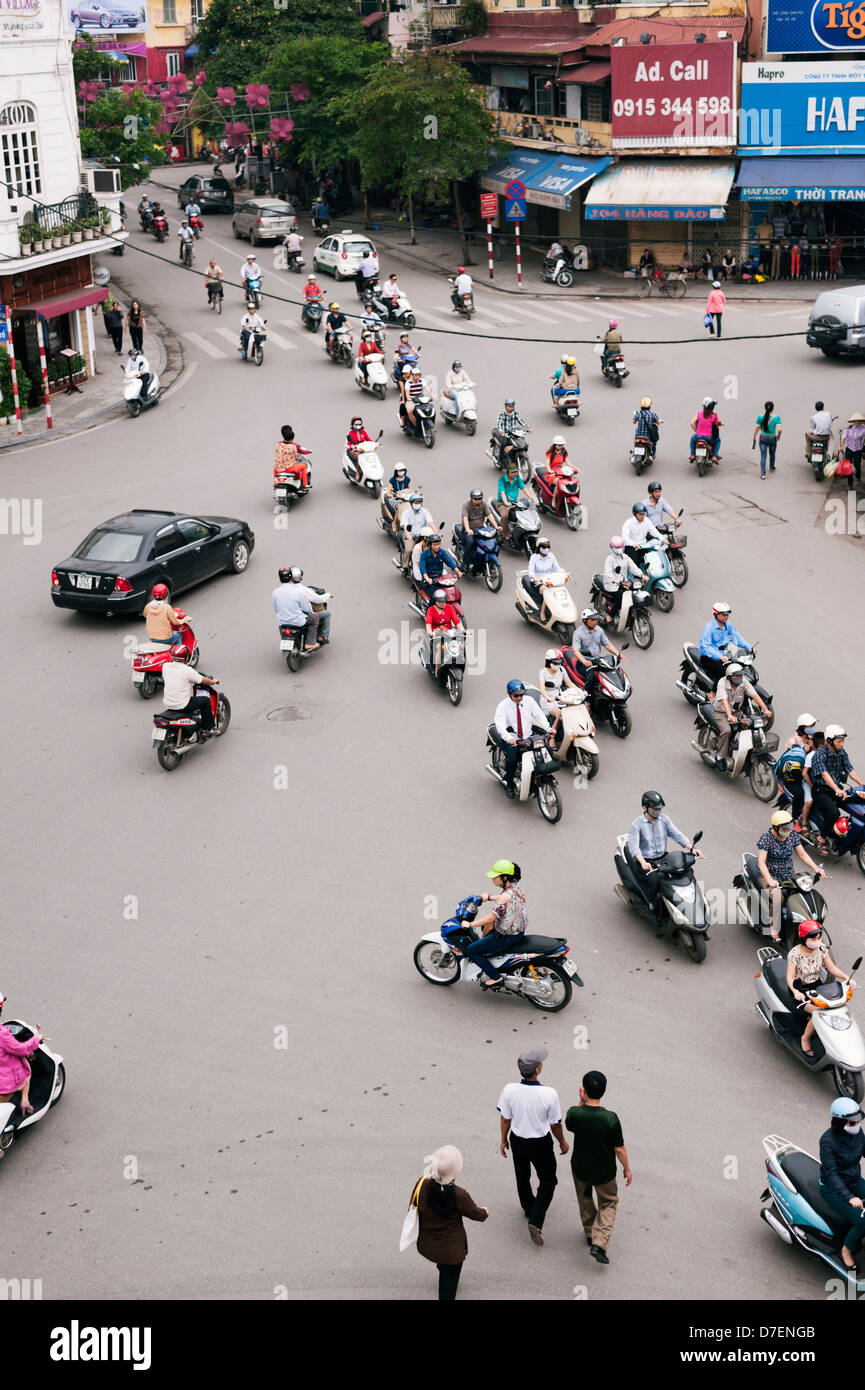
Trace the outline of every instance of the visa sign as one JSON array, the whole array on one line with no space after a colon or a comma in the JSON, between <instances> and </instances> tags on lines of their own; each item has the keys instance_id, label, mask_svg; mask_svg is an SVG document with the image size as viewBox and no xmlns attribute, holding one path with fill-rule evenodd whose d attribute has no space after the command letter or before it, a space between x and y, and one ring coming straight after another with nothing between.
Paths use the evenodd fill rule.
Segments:
<instances>
[{"instance_id":1,"label":"visa sign","mask_svg":"<svg viewBox=\"0 0 865 1390\"><path fill-rule=\"evenodd\" d=\"M859 0L769 0L766 50L770 53L813 53L827 50L840 51L853 51L865 49L865 5Z\"/></svg>"}]
</instances>

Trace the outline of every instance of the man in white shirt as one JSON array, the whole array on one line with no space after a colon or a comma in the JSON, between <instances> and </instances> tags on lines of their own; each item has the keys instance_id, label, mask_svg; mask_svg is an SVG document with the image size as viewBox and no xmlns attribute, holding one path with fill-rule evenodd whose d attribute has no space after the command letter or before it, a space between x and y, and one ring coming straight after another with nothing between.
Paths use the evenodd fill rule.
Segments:
<instances>
[{"instance_id":1,"label":"man in white shirt","mask_svg":"<svg viewBox=\"0 0 865 1390\"><path fill-rule=\"evenodd\" d=\"M472 295L473 291L473 283L471 275L467 273L464 267L460 266L454 284L454 288L451 296L452 302L455 308L459 305L463 297L467 295Z\"/></svg>"},{"instance_id":2,"label":"man in white shirt","mask_svg":"<svg viewBox=\"0 0 865 1390\"><path fill-rule=\"evenodd\" d=\"M398 302L400 294L400 290L397 283L397 278L395 274L391 273L381 289L380 294L381 300L390 307L395 308Z\"/></svg>"},{"instance_id":3,"label":"man in white shirt","mask_svg":"<svg viewBox=\"0 0 865 1390\"><path fill-rule=\"evenodd\" d=\"M832 417L830 412L825 409L823 402L818 400L815 404L815 410L810 421L810 428L805 434L806 456L809 463L811 458L811 445L817 439L823 440L828 444L832 426Z\"/></svg>"},{"instance_id":4,"label":"man in white shirt","mask_svg":"<svg viewBox=\"0 0 865 1390\"><path fill-rule=\"evenodd\" d=\"M497 706L494 719L495 730L504 747L505 757L505 784L509 799L515 799L514 777L520 755L519 740L530 737L534 726L548 733L550 729L547 717L534 698L526 694L524 682L515 679L508 682L506 698Z\"/></svg>"},{"instance_id":5,"label":"man in white shirt","mask_svg":"<svg viewBox=\"0 0 865 1390\"><path fill-rule=\"evenodd\" d=\"M296 567L286 567L279 571L280 583L272 593L272 606L280 626L305 629L304 651L316 650L320 615L311 607L309 589L302 583L303 571Z\"/></svg>"},{"instance_id":6,"label":"man in white shirt","mask_svg":"<svg viewBox=\"0 0 865 1390\"><path fill-rule=\"evenodd\" d=\"M377 260L370 248L365 253L359 264L356 274L356 284L358 291L361 296L366 288L372 288L378 276L378 265Z\"/></svg>"},{"instance_id":7,"label":"man in white shirt","mask_svg":"<svg viewBox=\"0 0 865 1390\"><path fill-rule=\"evenodd\" d=\"M216 678L206 677L186 664L189 657L188 648L182 644L172 648L172 660L163 667L163 699L165 710L175 716L193 717L196 710L200 713L202 732L202 741L210 736L214 726L210 697L194 695L195 685L214 686L219 683Z\"/></svg>"},{"instance_id":8,"label":"man in white shirt","mask_svg":"<svg viewBox=\"0 0 865 1390\"><path fill-rule=\"evenodd\" d=\"M247 310L241 318L241 347L243 360L247 358L248 346L250 336L255 330L265 330L265 322L256 310L251 311Z\"/></svg>"},{"instance_id":9,"label":"man in white shirt","mask_svg":"<svg viewBox=\"0 0 865 1390\"><path fill-rule=\"evenodd\" d=\"M519 1200L527 1219L530 1237L536 1245L543 1245L542 1226L557 1184L555 1151L552 1136L558 1141L560 1155L570 1151L562 1127L562 1113L557 1092L551 1087L541 1084L539 1077L549 1050L541 1046L526 1050L517 1058L521 1081L505 1085L498 1103L500 1118L500 1152L505 1158L510 1142ZM538 1184L537 1194L532 1192L531 1175L532 1166L537 1174Z\"/></svg>"},{"instance_id":10,"label":"man in white shirt","mask_svg":"<svg viewBox=\"0 0 865 1390\"><path fill-rule=\"evenodd\" d=\"M183 261L185 246L191 244L194 240L194 233L185 220L178 230L177 234L179 242L179 259Z\"/></svg>"},{"instance_id":11,"label":"man in white shirt","mask_svg":"<svg viewBox=\"0 0 865 1390\"><path fill-rule=\"evenodd\" d=\"M419 540L422 528L427 527L438 533L431 514L424 506L421 494L413 493L409 498L409 506L403 510L400 518L401 542L403 551L402 558L402 567L407 573L411 570L412 552Z\"/></svg>"},{"instance_id":12,"label":"man in white shirt","mask_svg":"<svg viewBox=\"0 0 865 1390\"><path fill-rule=\"evenodd\" d=\"M149 361L143 353L135 349L130 349L124 369L124 374L127 378L139 377L141 381L141 394L142 398L147 396L152 377Z\"/></svg>"},{"instance_id":13,"label":"man in white shirt","mask_svg":"<svg viewBox=\"0 0 865 1390\"><path fill-rule=\"evenodd\" d=\"M622 527L621 534L625 544L626 552L636 563L640 564L641 554L650 539L663 539L660 533L648 518L646 502L634 503L631 517L627 518Z\"/></svg>"}]
</instances>

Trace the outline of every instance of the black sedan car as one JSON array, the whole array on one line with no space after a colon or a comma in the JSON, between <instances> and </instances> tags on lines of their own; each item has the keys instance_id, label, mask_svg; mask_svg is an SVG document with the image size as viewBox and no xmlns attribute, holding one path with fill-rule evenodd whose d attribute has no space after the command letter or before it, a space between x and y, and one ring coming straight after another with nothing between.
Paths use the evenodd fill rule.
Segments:
<instances>
[{"instance_id":1,"label":"black sedan car","mask_svg":"<svg viewBox=\"0 0 865 1390\"><path fill-rule=\"evenodd\" d=\"M197 202L202 212L217 211L234 212L234 198L230 185L224 177L204 174L191 176L178 189L178 205L183 211L189 203Z\"/></svg>"},{"instance_id":2,"label":"black sedan car","mask_svg":"<svg viewBox=\"0 0 865 1390\"><path fill-rule=\"evenodd\" d=\"M51 576L51 595L54 606L110 615L124 613L140 614L149 599L154 583L163 582L172 597L222 571L241 573L247 569L255 537L247 522L217 516L199 517L168 511L136 509L106 521L92 530L71 557L57 565Z\"/></svg>"}]
</instances>

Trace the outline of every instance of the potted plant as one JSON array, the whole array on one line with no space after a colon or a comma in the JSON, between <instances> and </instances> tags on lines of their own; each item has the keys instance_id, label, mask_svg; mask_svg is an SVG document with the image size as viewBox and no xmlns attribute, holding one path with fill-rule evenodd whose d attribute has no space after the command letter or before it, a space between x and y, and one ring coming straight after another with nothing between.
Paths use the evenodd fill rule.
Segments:
<instances>
[{"instance_id":1,"label":"potted plant","mask_svg":"<svg viewBox=\"0 0 865 1390\"><path fill-rule=\"evenodd\" d=\"M71 239L71 227L68 222L64 222L59 226L60 238L60 245L64 247L70 245Z\"/></svg>"},{"instance_id":2,"label":"potted plant","mask_svg":"<svg viewBox=\"0 0 865 1390\"><path fill-rule=\"evenodd\" d=\"M84 240L92 240L94 236L94 219L90 216L86 216L79 221L82 229L82 235Z\"/></svg>"},{"instance_id":3,"label":"potted plant","mask_svg":"<svg viewBox=\"0 0 865 1390\"><path fill-rule=\"evenodd\" d=\"M29 229L30 235L30 239L34 253L38 254L43 250L43 228L37 223L32 223Z\"/></svg>"},{"instance_id":4,"label":"potted plant","mask_svg":"<svg viewBox=\"0 0 865 1390\"><path fill-rule=\"evenodd\" d=\"M32 237L32 228L29 226L21 226L19 229L19 239L20 249L22 256L29 256L33 254Z\"/></svg>"},{"instance_id":5,"label":"potted plant","mask_svg":"<svg viewBox=\"0 0 865 1390\"><path fill-rule=\"evenodd\" d=\"M99 215L100 229L102 236L110 234L111 218L111 214L110 210L106 208L102 208Z\"/></svg>"},{"instance_id":6,"label":"potted plant","mask_svg":"<svg viewBox=\"0 0 865 1390\"><path fill-rule=\"evenodd\" d=\"M82 240L83 232L81 222L77 221L69 224L71 240L73 244L79 244Z\"/></svg>"}]
</instances>

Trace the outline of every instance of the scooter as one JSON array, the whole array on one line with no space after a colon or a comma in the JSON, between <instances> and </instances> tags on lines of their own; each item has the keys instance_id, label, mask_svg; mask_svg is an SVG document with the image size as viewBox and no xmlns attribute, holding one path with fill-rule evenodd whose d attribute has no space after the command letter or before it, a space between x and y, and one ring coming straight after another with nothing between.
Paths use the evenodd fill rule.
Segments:
<instances>
[{"instance_id":1,"label":"scooter","mask_svg":"<svg viewBox=\"0 0 865 1390\"><path fill-rule=\"evenodd\" d=\"M416 322L411 306L406 296L400 291L395 305L390 301L386 301L377 293L364 295L364 302L370 305L386 324L397 324L402 328L406 330L413 328Z\"/></svg>"},{"instance_id":2,"label":"scooter","mask_svg":"<svg viewBox=\"0 0 865 1390\"><path fill-rule=\"evenodd\" d=\"M365 303L372 304L373 299L377 296L379 289L379 279L377 274L370 277L362 276L359 271L355 278L355 286L358 299Z\"/></svg>"},{"instance_id":3,"label":"scooter","mask_svg":"<svg viewBox=\"0 0 865 1390\"><path fill-rule=\"evenodd\" d=\"M563 247L563 254L554 260L548 257L544 258L541 271L541 280L547 283L553 283L563 288L568 288L572 285L574 277L574 264L573 255L567 248Z\"/></svg>"},{"instance_id":4,"label":"scooter","mask_svg":"<svg viewBox=\"0 0 865 1390\"><path fill-rule=\"evenodd\" d=\"M536 495L539 511L565 520L570 530L577 531L582 524L583 512L578 471L568 465L563 465L560 475L550 475L545 465L534 463L532 467L531 485Z\"/></svg>"},{"instance_id":5,"label":"scooter","mask_svg":"<svg viewBox=\"0 0 865 1390\"><path fill-rule=\"evenodd\" d=\"M133 653L132 679L134 687L141 698L149 699L156 695L163 684L163 667L172 660L172 646L145 641L137 646ZM181 608L176 608L175 613L182 623L178 630L181 641L191 654L189 660L189 666L197 666L200 654L197 642L188 616Z\"/></svg>"},{"instance_id":6,"label":"scooter","mask_svg":"<svg viewBox=\"0 0 865 1390\"><path fill-rule=\"evenodd\" d=\"M606 379L612 381L615 386L621 388L623 381L631 374L625 364L624 354L620 351L605 361L601 358L602 374Z\"/></svg>"},{"instance_id":7,"label":"scooter","mask_svg":"<svg viewBox=\"0 0 865 1390\"><path fill-rule=\"evenodd\" d=\"M398 550L402 549L399 537L399 526L395 534L393 528L394 519L400 509L405 510L408 506L408 499L411 493L415 493L422 498L423 493L422 485L409 484L401 491L390 497L386 492L382 494L378 523L381 529L390 540L394 542Z\"/></svg>"},{"instance_id":8,"label":"scooter","mask_svg":"<svg viewBox=\"0 0 865 1390\"><path fill-rule=\"evenodd\" d=\"M502 984L489 992L519 994L543 1012L558 1012L571 1000L573 986L582 987L583 983L574 964L568 959L569 949L566 939L527 934L516 943L517 950L490 957L490 961L504 976ZM416 946L413 956L415 967L427 982L442 986L450 985L461 979L479 984L484 977L478 966L464 953L479 934L473 925L482 901L478 895L461 900L453 917L444 922L438 931L426 934Z\"/></svg>"},{"instance_id":9,"label":"scooter","mask_svg":"<svg viewBox=\"0 0 865 1390\"><path fill-rule=\"evenodd\" d=\"M698 476L703 477L713 465L718 466L718 459L712 456L713 440L699 437L696 441L693 455L689 455L689 461L696 464Z\"/></svg>"},{"instance_id":10,"label":"scooter","mask_svg":"<svg viewBox=\"0 0 865 1390\"><path fill-rule=\"evenodd\" d=\"M697 706L714 696L715 683L712 677L704 671L700 662L699 645L683 643L683 657L680 667L680 679L675 683L690 704ZM751 650L731 642L725 649L725 654L731 659L742 665L744 678L752 684L763 701L771 707L774 698L759 682L759 674L754 664L756 643ZM772 728L774 721L774 712L764 725L767 730Z\"/></svg>"},{"instance_id":11,"label":"scooter","mask_svg":"<svg viewBox=\"0 0 865 1390\"><path fill-rule=\"evenodd\" d=\"M580 411L579 393L576 388L562 392L557 393L554 386L551 391L551 398L553 407L559 417L565 421L569 426L573 426L579 417Z\"/></svg>"},{"instance_id":12,"label":"scooter","mask_svg":"<svg viewBox=\"0 0 865 1390\"><path fill-rule=\"evenodd\" d=\"M819 823L812 815L802 834L803 842L812 850L817 852L818 834L823 833L829 854L837 859L846 854L853 856L861 872L865 875L865 787L852 785L841 809L830 827L821 831Z\"/></svg>"},{"instance_id":13,"label":"scooter","mask_svg":"<svg viewBox=\"0 0 865 1390\"><path fill-rule=\"evenodd\" d=\"M203 219L200 215L191 215L188 219L188 224L192 231L195 239L198 240L204 229Z\"/></svg>"},{"instance_id":14,"label":"scooter","mask_svg":"<svg viewBox=\"0 0 865 1390\"><path fill-rule=\"evenodd\" d=\"M681 533L672 522L666 522L657 527L667 541L667 556L670 567L670 576L676 589L686 585L689 575L688 565L683 552L687 544L687 535ZM683 513L683 507L679 512L680 517Z\"/></svg>"},{"instance_id":15,"label":"scooter","mask_svg":"<svg viewBox=\"0 0 865 1390\"><path fill-rule=\"evenodd\" d=\"M632 444L629 457L632 465L638 477L642 474L643 470L653 461L652 441L644 437L636 436Z\"/></svg>"},{"instance_id":16,"label":"scooter","mask_svg":"<svg viewBox=\"0 0 865 1390\"><path fill-rule=\"evenodd\" d=\"M384 473L383 466L377 451L383 431L380 431L375 441L364 441L356 446L362 476L357 479L355 466L345 449L342 458L342 471L347 480L354 485L370 492L374 499L379 499Z\"/></svg>"},{"instance_id":17,"label":"scooter","mask_svg":"<svg viewBox=\"0 0 865 1390\"><path fill-rule=\"evenodd\" d=\"M483 577L490 592L497 593L502 588L503 576L499 555L500 549L497 529L486 525L474 529L474 552L476 557L469 569L466 564L464 544L465 538L464 528L461 523L456 523L453 528L451 543L454 555L461 570L472 577Z\"/></svg>"},{"instance_id":18,"label":"scooter","mask_svg":"<svg viewBox=\"0 0 865 1390\"><path fill-rule=\"evenodd\" d=\"M811 1072L831 1071L838 1094L852 1099L861 1104L865 1095L865 1041L847 1006L853 995L852 984L835 979L816 984L804 991L814 1010L810 1016L814 1023L810 1057L803 1050L800 1042L809 1018L803 1005L794 998L786 983L787 961L773 946L759 948L757 954L760 970L755 977L758 1000L755 1006L757 1014L782 1044ZM851 977L863 962L861 956L856 959L850 973Z\"/></svg>"},{"instance_id":19,"label":"scooter","mask_svg":"<svg viewBox=\"0 0 865 1390\"><path fill-rule=\"evenodd\" d=\"M348 326L343 326L332 330L329 341L325 341L325 350L331 361L349 368L353 365L353 336Z\"/></svg>"},{"instance_id":20,"label":"scooter","mask_svg":"<svg viewBox=\"0 0 865 1390\"><path fill-rule=\"evenodd\" d=\"M293 273L300 273L305 267L306 263L300 250L289 250L283 246L283 268L287 271ZM302 244L304 239L301 235L299 239Z\"/></svg>"},{"instance_id":21,"label":"scooter","mask_svg":"<svg viewBox=\"0 0 865 1390\"><path fill-rule=\"evenodd\" d=\"M592 780L599 772L599 750L595 738L596 729L592 719L585 690L563 688L555 698L554 702L560 711L559 742L553 749L556 757L563 766L572 765L587 780ZM540 691L527 685L527 693L540 704Z\"/></svg>"},{"instance_id":22,"label":"scooter","mask_svg":"<svg viewBox=\"0 0 865 1390\"><path fill-rule=\"evenodd\" d=\"M806 461L812 469L813 475L816 481L823 481L824 477L823 469L832 452L832 435L831 430L829 436L819 436L810 442L810 449L806 451ZM832 416L832 423L837 420L838 416Z\"/></svg>"},{"instance_id":23,"label":"scooter","mask_svg":"<svg viewBox=\"0 0 865 1390\"><path fill-rule=\"evenodd\" d=\"M403 356L395 354L392 364L391 376L396 386L399 387L404 377L404 372L406 368L410 369L418 365L419 361L420 348L417 353L411 352Z\"/></svg>"},{"instance_id":24,"label":"scooter","mask_svg":"<svg viewBox=\"0 0 865 1390\"><path fill-rule=\"evenodd\" d=\"M442 390L439 400L440 415L446 424L451 425L462 423L465 425L466 435L472 437L477 431L477 402L473 383L455 388L453 397L447 396Z\"/></svg>"},{"instance_id":25,"label":"scooter","mask_svg":"<svg viewBox=\"0 0 865 1390\"><path fill-rule=\"evenodd\" d=\"M454 311L466 318L470 320L475 307L472 293L456 295L455 286L455 279L449 278L448 283L451 288L451 301Z\"/></svg>"},{"instance_id":26,"label":"scooter","mask_svg":"<svg viewBox=\"0 0 865 1390\"><path fill-rule=\"evenodd\" d=\"M446 690L451 704L455 707L459 705L462 698L466 660L466 633L460 626L447 629L437 629L424 643L421 655L422 663L432 681L439 689ZM435 657L440 657L437 674Z\"/></svg>"},{"instance_id":27,"label":"scooter","mask_svg":"<svg viewBox=\"0 0 865 1390\"><path fill-rule=\"evenodd\" d=\"M541 527L540 515L527 498L520 497L511 509L509 531L507 538L499 531L501 546L518 554L524 554L528 560L534 551ZM496 498L490 497L487 501L490 514L501 519L500 505Z\"/></svg>"},{"instance_id":28,"label":"scooter","mask_svg":"<svg viewBox=\"0 0 865 1390\"><path fill-rule=\"evenodd\" d=\"M251 312L260 308L262 302L261 281L261 277L247 277L245 283L245 293L247 309Z\"/></svg>"},{"instance_id":29,"label":"scooter","mask_svg":"<svg viewBox=\"0 0 865 1390\"><path fill-rule=\"evenodd\" d=\"M462 607L462 594L459 586L457 574L446 568L435 582L434 587L444 590L447 603L454 607L460 617L464 618ZM409 607L420 617L424 620L431 601L425 590L412 573L409 578L415 596L409 603Z\"/></svg>"},{"instance_id":30,"label":"scooter","mask_svg":"<svg viewBox=\"0 0 865 1390\"><path fill-rule=\"evenodd\" d=\"M615 633L620 634L630 629L637 647L646 651L654 642L654 625L649 609L652 603L652 597L640 580L628 581L621 586L621 602L617 614L614 613L611 598L605 591L603 574L594 574L592 580L590 601L600 614L602 627L612 626Z\"/></svg>"},{"instance_id":31,"label":"scooter","mask_svg":"<svg viewBox=\"0 0 865 1390\"><path fill-rule=\"evenodd\" d=\"M781 913L781 936L788 950L799 944L798 927L802 921L817 921L824 930L823 943L828 949L831 945L831 939L825 927L827 908L824 897L814 886L815 878L806 872L796 872L791 879L782 880L779 885L783 898ZM772 918L770 894L761 881L757 855L745 852L742 856L742 872L733 877L733 886L736 890L735 907L735 920L749 928L764 938L770 938Z\"/></svg>"},{"instance_id":32,"label":"scooter","mask_svg":"<svg viewBox=\"0 0 865 1390\"><path fill-rule=\"evenodd\" d=\"M518 741L520 752L514 779L516 799L523 803L535 796L541 814L548 823L555 824L560 820L563 808L555 774L561 765L550 749L547 736L540 734L533 734ZM490 724L487 734L487 748L491 750L491 760L485 768L504 788L507 784L505 769L505 747L494 724Z\"/></svg>"},{"instance_id":33,"label":"scooter","mask_svg":"<svg viewBox=\"0 0 865 1390\"><path fill-rule=\"evenodd\" d=\"M660 936L670 942L680 942L694 963L702 963L706 958L709 935L708 904L702 889L694 874L695 853L683 850L669 851L653 863L653 875L646 876L639 867L629 847L627 834L617 837L618 852L613 859L620 882L613 888L616 895L624 904L633 908L657 929ZM650 896L647 878L653 879L658 890L653 900ZM693 836L692 845L698 844L703 832L699 831Z\"/></svg>"},{"instance_id":34,"label":"scooter","mask_svg":"<svg viewBox=\"0 0 865 1390\"><path fill-rule=\"evenodd\" d=\"M303 459L307 466L308 485L304 487L298 474L293 472L277 474L274 479L273 490L273 498L274 506L288 510L312 489L312 472L309 460L310 455L304 455Z\"/></svg>"},{"instance_id":35,"label":"scooter","mask_svg":"<svg viewBox=\"0 0 865 1390\"><path fill-rule=\"evenodd\" d=\"M763 1141L769 1183L761 1195L760 1217L784 1242L818 1258L846 1283L854 1295L865 1293L865 1274L846 1268L840 1252L851 1223L841 1216L825 1201L819 1183L821 1167L817 1159L780 1135L769 1135Z\"/></svg>"},{"instance_id":36,"label":"scooter","mask_svg":"<svg viewBox=\"0 0 865 1390\"><path fill-rule=\"evenodd\" d=\"M152 216L150 229L159 243L164 242L167 237L169 229L167 219L164 214Z\"/></svg>"},{"instance_id":37,"label":"scooter","mask_svg":"<svg viewBox=\"0 0 865 1390\"><path fill-rule=\"evenodd\" d=\"M152 230L152 224L153 220L152 211L149 207L145 209L139 209L139 216L141 231L148 232Z\"/></svg>"},{"instance_id":38,"label":"scooter","mask_svg":"<svg viewBox=\"0 0 865 1390\"><path fill-rule=\"evenodd\" d=\"M435 404L425 387L424 393L411 402L415 417L414 425L409 418L404 405L400 405L399 415L400 425L404 433L410 438L421 439L426 448L431 449L435 446Z\"/></svg>"},{"instance_id":39,"label":"scooter","mask_svg":"<svg viewBox=\"0 0 865 1390\"><path fill-rule=\"evenodd\" d=\"M62 1056L51 1051L44 1041L26 1057L31 1073L29 1101L33 1108L27 1116L22 1115L19 1099L0 1102L0 1159L8 1154L19 1132L40 1122L60 1099L65 1089L66 1077L65 1065ZM17 1019L7 1019L4 1025L16 1041L22 1044L32 1038L38 1030Z\"/></svg>"},{"instance_id":40,"label":"scooter","mask_svg":"<svg viewBox=\"0 0 865 1390\"><path fill-rule=\"evenodd\" d=\"M699 705L694 723L698 731L697 738L690 743L707 765L731 780L745 773L755 797L764 802L772 801L778 794L778 785L774 767L775 755L779 742L778 735L766 731L764 716L750 713L751 703L746 701L742 708L749 710L738 717L729 751L726 771L717 766L717 747L720 734L714 718L713 706L709 702Z\"/></svg>"},{"instance_id":41,"label":"scooter","mask_svg":"<svg viewBox=\"0 0 865 1390\"><path fill-rule=\"evenodd\" d=\"M319 645L309 652L304 649L305 628L279 624L280 650L290 671L296 673L300 670L303 662L316 655L329 643L330 639L318 639ZM319 587L312 585L306 585L310 595L310 605L315 613L325 612L332 595Z\"/></svg>"},{"instance_id":42,"label":"scooter","mask_svg":"<svg viewBox=\"0 0 865 1390\"><path fill-rule=\"evenodd\" d=\"M366 374L362 371L360 357L356 359L354 378L356 384L363 390L369 391L381 400L385 399L388 382L387 374L382 353L367 355L363 360L366 370Z\"/></svg>"},{"instance_id":43,"label":"scooter","mask_svg":"<svg viewBox=\"0 0 865 1390\"><path fill-rule=\"evenodd\" d=\"M528 570L519 570L515 576L515 607L527 622L555 636L566 646L572 643L577 621L577 612L573 597L567 587L570 575L561 571L555 572L540 581L541 599L536 599L523 582L528 578ZM546 617L542 617L542 608L546 608Z\"/></svg>"},{"instance_id":44,"label":"scooter","mask_svg":"<svg viewBox=\"0 0 865 1390\"><path fill-rule=\"evenodd\" d=\"M185 755L192 749L200 746L205 742L199 717L178 715L169 710L154 715L153 722L152 741L157 753L157 760L163 769L170 772L176 769ZM221 736L228 730L231 714L229 700L212 686L194 686L194 694L209 697L214 720L214 736Z\"/></svg>"},{"instance_id":45,"label":"scooter","mask_svg":"<svg viewBox=\"0 0 865 1390\"><path fill-rule=\"evenodd\" d=\"M527 484L531 475L531 467L528 457L528 442L525 432L521 430L514 430L505 437L511 446L511 450L508 456L516 459L518 476L523 484ZM507 459L504 450L500 448L497 440L491 436L487 454L496 469L500 472L505 471Z\"/></svg>"},{"instance_id":46,"label":"scooter","mask_svg":"<svg viewBox=\"0 0 865 1390\"><path fill-rule=\"evenodd\" d=\"M587 684L587 672L578 660L574 648L569 645L560 649L564 660L565 679L568 686L577 690L586 692L590 711L596 723L607 721L613 733L620 738L628 737L632 728L632 720L627 704L632 692L632 686L621 664L621 654L616 656L605 652L592 662L592 668L595 673L594 680ZM624 642L620 651L626 651L630 643Z\"/></svg>"},{"instance_id":47,"label":"scooter","mask_svg":"<svg viewBox=\"0 0 865 1390\"><path fill-rule=\"evenodd\" d=\"M142 380L140 374L130 372L124 367L125 386L124 391L124 397L129 415L133 418L137 417L142 411L158 404L161 397L161 390L157 373L150 373L151 377L147 390L146 396L142 394Z\"/></svg>"},{"instance_id":48,"label":"scooter","mask_svg":"<svg viewBox=\"0 0 865 1390\"><path fill-rule=\"evenodd\" d=\"M307 329L312 332L317 332L321 325L323 314L323 309L320 301L316 300L310 300L302 313L302 321Z\"/></svg>"},{"instance_id":49,"label":"scooter","mask_svg":"<svg viewBox=\"0 0 865 1390\"><path fill-rule=\"evenodd\" d=\"M646 588L660 612L671 612L675 602L675 586L672 579L670 563L667 554L666 542L650 538L641 555L641 567L648 575Z\"/></svg>"},{"instance_id":50,"label":"scooter","mask_svg":"<svg viewBox=\"0 0 865 1390\"><path fill-rule=\"evenodd\" d=\"M267 339L266 328L266 321L264 321L265 327L251 329L245 352L244 350L242 334L237 350L241 353L241 361L252 361L256 366L261 366L263 362L263 346Z\"/></svg>"}]
</instances>

